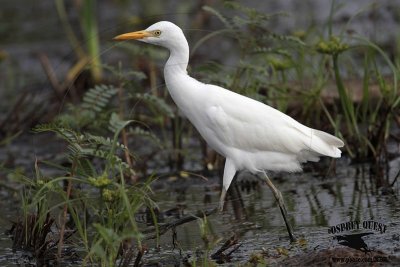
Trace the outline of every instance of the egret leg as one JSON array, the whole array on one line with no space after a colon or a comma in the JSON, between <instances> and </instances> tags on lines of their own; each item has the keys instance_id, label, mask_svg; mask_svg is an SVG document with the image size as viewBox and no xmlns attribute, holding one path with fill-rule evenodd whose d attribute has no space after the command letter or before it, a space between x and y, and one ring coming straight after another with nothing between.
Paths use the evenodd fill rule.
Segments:
<instances>
[{"instance_id":1,"label":"egret leg","mask_svg":"<svg viewBox=\"0 0 400 267\"><path fill-rule=\"evenodd\" d=\"M291 242L295 242L296 240L295 236L294 236L292 228L288 220L287 212L283 198L281 193L273 184L265 172L263 172L264 176L257 176L261 179L266 182L266 183L273 193L275 198L278 203L279 207L285 223Z\"/></svg>"},{"instance_id":2,"label":"egret leg","mask_svg":"<svg viewBox=\"0 0 400 267\"><path fill-rule=\"evenodd\" d=\"M222 212L223 211L225 199L227 191L226 190L223 186L222 189L220 198L219 207L220 212Z\"/></svg>"},{"instance_id":3,"label":"egret leg","mask_svg":"<svg viewBox=\"0 0 400 267\"><path fill-rule=\"evenodd\" d=\"M226 158L225 164L223 177L222 190L220 198L219 209L221 212L223 211L224 203L227 191L235 175L236 171L235 166L232 160L228 158Z\"/></svg>"}]
</instances>

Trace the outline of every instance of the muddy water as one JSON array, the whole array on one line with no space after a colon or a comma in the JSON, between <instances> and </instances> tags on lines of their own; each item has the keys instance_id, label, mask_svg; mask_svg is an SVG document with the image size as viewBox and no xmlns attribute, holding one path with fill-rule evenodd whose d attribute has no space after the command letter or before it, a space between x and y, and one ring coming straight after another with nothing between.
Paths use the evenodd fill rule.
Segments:
<instances>
[{"instance_id":1,"label":"muddy water","mask_svg":"<svg viewBox=\"0 0 400 267\"><path fill-rule=\"evenodd\" d=\"M281 215L274 198L267 186L263 185L248 173L241 173L231 189L235 194L229 196L223 214L213 214L207 218L211 229L209 235L212 240L220 240L210 247L210 252L215 252L225 240L235 233L242 246L232 254L232 263L247 262L251 254L262 252L271 257L267 260L272 263L288 257L277 253L277 249L286 249L288 256L301 255L307 252L320 251L326 248L342 247L329 231L330 227L351 221L361 222L371 220L385 225L387 230L383 233L372 229L358 231L374 233L363 238L369 249L400 257L400 205L398 199L400 195L400 183L396 182L392 188L377 187L377 180L388 180L391 184L400 169L400 157L389 161L389 169L377 175L371 174L371 164L350 165L345 157L336 162L336 171L326 175L330 162L329 160L318 163L312 168L306 164L307 172L300 174L271 174L274 183L283 193L288 209L290 220L302 245L290 245ZM155 193L154 200L158 203L165 222L170 222L189 214L193 214L200 210L208 210L217 206L219 197L219 178L214 174L208 174L204 178L197 176L182 177L166 176L154 182L153 187ZM144 241L149 250L142 260L148 264L159 262L166 264L181 263L184 257L192 258L197 250L199 258L204 250L205 246L200 234L199 221L194 221L177 227L177 237L174 249L171 231L160 238L160 249L156 249L155 241ZM16 266L28 258L12 253L10 238L4 233L21 212L18 194L21 189L15 184L9 184L18 191L0 189L0 266ZM39 135L21 142L21 144L32 143L33 146L9 147L7 152L1 149L1 155L12 154L21 156L16 158L16 165L25 165L28 173L32 166L29 162L33 162L32 155L45 159L63 147L55 142L50 152L50 148L36 145L49 137ZM137 214L137 220L145 221L143 214ZM394 153L398 148L392 145L391 149ZM345 230L342 234L353 233Z\"/></svg>"},{"instance_id":2,"label":"muddy water","mask_svg":"<svg viewBox=\"0 0 400 267\"><path fill-rule=\"evenodd\" d=\"M249 175L243 174L238 178L237 183L242 199L242 203L234 203L229 200L224 214L212 215L208 219L216 235L225 240L236 232L242 245L233 255L232 262L246 262L251 254L264 251L269 251L274 254L277 248L287 248L290 256L316 250L327 248L342 247L328 230L332 226L351 221L357 221L361 222L371 220L385 224L387 228L384 234L375 230L373 234L363 238L370 249L375 251L379 250L391 255L400 256L400 205L395 196L399 196L400 188L398 184L394 187L394 195L390 194L381 189L377 190L375 183L369 173L369 168L368 164L353 166L348 166L345 159L338 161L337 174L329 178L325 178L308 173L296 175L276 175L275 183L283 193L296 234L304 242L303 246L290 246L279 208L275 205L275 200L267 187L257 184L255 189L246 190L244 185L255 179ZM157 192L157 198L163 199L162 206L166 208L175 207L177 202L187 207L184 213L194 212L200 209L205 210L217 205L218 199L218 192L212 190L218 182L217 178L213 178L206 182L199 179L185 182L165 182ZM194 250L204 247L200 235L198 222L192 222L177 229L178 242L184 256L192 255ZM160 258L171 261L179 259L179 249L173 250L172 237L168 234L162 237L163 248L170 251L161 254ZM157 259L158 252L150 249L150 253L145 257L145 261L152 262ZM400 166L400 158L392 162L392 171L398 170ZM211 202L205 201L205 192L209 195Z\"/></svg>"},{"instance_id":3,"label":"muddy water","mask_svg":"<svg viewBox=\"0 0 400 267\"><path fill-rule=\"evenodd\" d=\"M16 218L17 210L19 210L19 203L18 199L14 194L9 192L5 190L0 190L0 208L1 212L0 221L0 265L9 266L17 266L12 262L18 257L12 251L12 242L9 237L5 233L6 230L10 229L11 221Z\"/></svg>"}]
</instances>

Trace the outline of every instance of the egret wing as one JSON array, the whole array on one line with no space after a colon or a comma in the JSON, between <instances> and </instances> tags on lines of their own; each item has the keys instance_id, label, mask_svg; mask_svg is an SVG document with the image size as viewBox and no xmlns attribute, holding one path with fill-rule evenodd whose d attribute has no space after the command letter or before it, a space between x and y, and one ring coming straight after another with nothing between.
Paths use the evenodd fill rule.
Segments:
<instances>
[{"instance_id":1,"label":"egret wing","mask_svg":"<svg viewBox=\"0 0 400 267\"><path fill-rule=\"evenodd\" d=\"M264 151L270 151L296 154L303 150L316 150L311 149L314 135L312 129L305 126L283 113L271 107L254 100L216 86L212 86L214 98L208 108L207 113L210 129L222 145L251 152Z\"/></svg>"}]
</instances>

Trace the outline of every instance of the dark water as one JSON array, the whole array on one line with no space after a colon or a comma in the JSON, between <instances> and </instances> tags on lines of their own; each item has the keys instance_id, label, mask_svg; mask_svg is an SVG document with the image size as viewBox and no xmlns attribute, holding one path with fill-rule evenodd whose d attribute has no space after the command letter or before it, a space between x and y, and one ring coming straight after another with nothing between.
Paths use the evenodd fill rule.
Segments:
<instances>
[{"instance_id":1,"label":"dark water","mask_svg":"<svg viewBox=\"0 0 400 267\"><path fill-rule=\"evenodd\" d=\"M283 193L288 209L290 219L297 236L304 243L300 245L290 245L280 212L268 187L260 183L253 177L246 173L240 174L235 184L241 196L241 200L230 197L222 214L212 214L207 219L213 231L213 239L222 239L209 250L213 253L228 238L235 232L242 246L232 254L232 263L246 262L251 254L263 252L273 254L280 248L287 249L290 256L301 254L311 251L319 251L326 248L342 247L327 230L332 226L349 221L362 221L372 220L386 225L387 229L385 233L376 232L363 238L369 249L400 257L400 205L397 198L400 194L400 187L398 181L392 188L392 192L376 187L376 178L370 172L370 164L349 165L347 159L343 158L336 163L336 173L325 177L318 172L298 174L272 174L274 183ZM207 181L199 177L177 177L172 176L158 179L153 185L155 193L154 198L160 206L160 212L181 206L180 212L165 217L165 221L172 221L181 216L195 213L199 210L207 210L217 206L219 197L219 178L215 176L207 176ZM160 238L161 249L156 249L154 240L143 242L150 249L143 259L144 263L161 262L165 264L180 263L185 256L193 255L195 251L204 251L204 243L201 239L199 221L194 221L177 227L177 244L174 249L171 231ZM0 219L0 266L16 266L24 260L19 253L13 254L11 250L12 241L3 233L10 228L10 221L15 220L20 210L17 193L6 190L0 190L0 208L2 212ZM400 158L395 158L389 164L390 168L387 176L392 182L400 167ZM324 167L329 161L318 163Z\"/></svg>"},{"instance_id":2,"label":"dark water","mask_svg":"<svg viewBox=\"0 0 400 267\"><path fill-rule=\"evenodd\" d=\"M218 236L226 239L233 233L238 234L240 241L243 245L234 253L232 261L237 262L247 261L250 254L266 250L274 251L278 247L290 248L289 255L301 254L307 251L320 250L325 248L340 247L328 230L331 226L350 221L364 221L371 220L385 224L388 228L385 233L376 233L363 238L371 250L380 250L392 255L400 256L400 243L399 239L400 223L400 205L396 197L400 189L398 185L394 187L394 195L383 192L375 189L375 184L369 173L369 165L348 166L344 158L338 162L337 174L328 178L313 175L309 173L294 175L278 175L275 183L282 192L286 202L293 226L298 237L306 241L306 245L302 247L290 246L279 209L276 205L274 197L266 186L258 184L254 190L240 190L243 202L243 207L230 201L225 212L221 215L213 215L209 217L209 221ZM219 191L211 191L211 203L204 205L204 194L210 183L215 186L218 180L214 178L207 182L199 180L193 186L193 181L183 182L165 182L162 189L157 190L157 197L163 200L162 205L166 207L173 207L178 202L184 203L188 208L187 212L207 209L217 204ZM184 252L189 253L202 245L199 233L199 227L197 223L193 222L178 228L178 240ZM249 175L243 174L236 183L241 187L249 180L257 181ZM172 249L172 238L168 234L162 238L166 248ZM400 158L391 162L393 172L400 168ZM178 201L183 196L175 191L185 192L185 201ZM150 262L157 253L147 255ZM172 251L161 257L170 259ZM175 250L175 257L180 254Z\"/></svg>"}]
</instances>

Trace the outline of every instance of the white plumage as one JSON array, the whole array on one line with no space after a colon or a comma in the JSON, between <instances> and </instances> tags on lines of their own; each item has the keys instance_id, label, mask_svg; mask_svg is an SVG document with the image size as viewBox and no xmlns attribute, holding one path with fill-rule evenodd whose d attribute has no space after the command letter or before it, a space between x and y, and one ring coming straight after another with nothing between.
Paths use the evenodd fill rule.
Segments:
<instances>
[{"instance_id":1,"label":"white plumage","mask_svg":"<svg viewBox=\"0 0 400 267\"><path fill-rule=\"evenodd\" d=\"M210 146L226 158L223 181L223 199L236 172L240 170L247 170L256 174L263 173L267 170L292 172L301 170L301 163L308 161L317 161L321 155L337 158L341 156L341 152L338 148L344 145L342 141L334 136L305 126L283 113L265 104L215 85L205 84L194 79L186 73L189 57L189 47L186 39L181 29L171 22L162 21L154 24L145 30L120 35L114 38L118 40L136 39L144 42L158 45L169 49L170 55L164 69L165 81L169 92L175 103L195 127ZM274 190L268 182L279 202L277 194Z\"/></svg>"}]
</instances>

